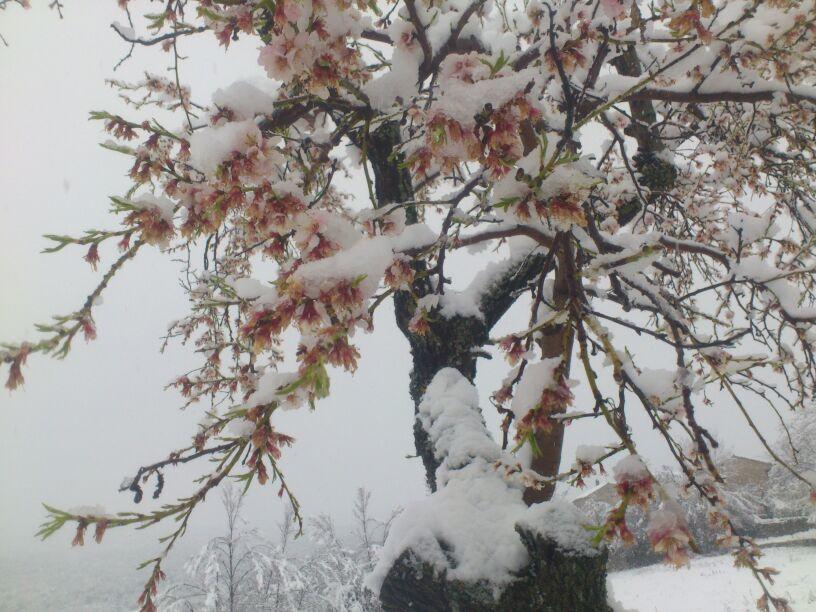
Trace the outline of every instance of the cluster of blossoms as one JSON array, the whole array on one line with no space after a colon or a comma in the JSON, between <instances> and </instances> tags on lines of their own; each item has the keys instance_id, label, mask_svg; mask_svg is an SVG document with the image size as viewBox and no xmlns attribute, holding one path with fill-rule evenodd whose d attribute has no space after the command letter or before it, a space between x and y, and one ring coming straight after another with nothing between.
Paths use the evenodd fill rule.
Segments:
<instances>
[{"instance_id":1,"label":"cluster of blossoms","mask_svg":"<svg viewBox=\"0 0 816 612\"><path fill-rule=\"evenodd\" d=\"M648 538L653 548L656 552L664 554L671 563L678 567L688 564L688 550L691 538L687 527L683 525L682 520L677 513L666 510L656 510L651 513L647 531Z\"/></svg>"},{"instance_id":2,"label":"cluster of blossoms","mask_svg":"<svg viewBox=\"0 0 816 612\"><path fill-rule=\"evenodd\" d=\"M308 0L301 2L294 0L282 0L275 3L275 13L268 43L261 51L258 61L270 77L286 83L294 89L302 89L321 96L327 95L330 88L337 88L345 81L359 85L368 78L359 50L348 45L348 39L359 36L369 20L356 7L356 3L349 0Z\"/></svg>"},{"instance_id":3,"label":"cluster of blossoms","mask_svg":"<svg viewBox=\"0 0 816 612\"><path fill-rule=\"evenodd\" d=\"M600 475L606 475L606 471L602 462L608 455L614 452L604 447L592 445L579 445L576 450L576 459L573 468L575 475L573 483L577 487L582 488L586 486L584 479L589 476L596 473L595 468L597 465Z\"/></svg>"},{"instance_id":4,"label":"cluster of blossoms","mask_svg":"<svg viewBox=\"0 0 816 612\"><path fill-rule=\"evenodd\" d=\"M573 394L563 378L552 386L543 390L535 407L531 409L517 422L516 431L516 438L520 440L525 439L535 432L551 430L554 425L552 417L565 411L568 406L572 404Z\"/></svg>"},{"instance_id":5,"label":"cluster of blossoms","mask_svg":"<svg viewBox=\"0 0 816 612\"><path fill-rule=\"evenodd\" d=\"M628 502L645 508L654 496L653 486L655 481L640 457L636 455L630 455L617 463L614 469L614 474L616 482L616 488L621 498Z\"/></svg>"},{"instance_id":6,"label":"cluster of blossoms","mask_svg":"<svg viewBox=\"0 0 816 612\"><path fill-rule=\"evenodd\" d=\"M175 203L163 197L156 197L151 194L145 194L130 201L133 209L124 217L123 224L132 228L134 232L138 232L140 239L148 244L166 247L175 233L173 218ZM121 242L119 247L125 251L129 242Z\"/></svg>"},{"instance_id":7,"label":"cluster of blossoms","mask_svg":"<svg viewBox=\"0 0 816 612\"><path fill-rule=\"evenodd\" d=\"M440 97L424 114L424 143L412 149L408 159L411 169L419 175L428 175L432 169L440 168L445 172L450 172L462 162L475 161L485 168L492 178L499 178L507 174L523 155L524 149L521 135L523 122L537 122L543 115L535 102L534 87L530 85L531 74L520 74L507 67L492 66L476 53L464 55L450 55L441 63L439 78Z\"/></svg>"},{"instance_id":8,"label":"cluster of blossoms","mask_svg":"<svg viewBox=\"0 0 816 612\"><path fill-rule=\"evenodd\" d=\"M271 426L259 418L261 411L248 411L247 416L247 421L260 421L260 425L256 425L250 439L255 450L251 453L246 465L253 470L260 485L267 483L268 474L263 461L264 456L269 455L274 460L280 459L282 447L290 446L294 441L292 437L275 431Z\"/></svg>"},{"instance_id":9,"label":"cluster of blossoms","mask_svg":"<svg viewBox=\"0 0 816 612\"><path fill-rule=\"evenodd\" d=\"M633 536L626 523L626 509L631 503L646 509L654 498L655 494L654 487L655 481L640 457L636 455L631 455L619 461L615 466L613 471L616 482L616 488L622 502L611 511L604 529L605 538L617 533L625 543L633 542Z\"/></svg>"}]
</instances>

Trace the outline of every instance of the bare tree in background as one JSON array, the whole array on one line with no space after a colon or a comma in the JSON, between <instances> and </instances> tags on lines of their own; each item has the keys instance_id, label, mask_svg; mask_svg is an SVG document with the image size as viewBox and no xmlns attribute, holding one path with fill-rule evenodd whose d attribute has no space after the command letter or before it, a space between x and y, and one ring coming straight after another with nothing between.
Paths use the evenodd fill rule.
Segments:
<instances>
[{"instance_id":1,"label":"bare tree in background","mask_svg":"<svg viewBox=\"0 0 816 612\"><path fill-rule=\"evenodd\" d=\"M214 538L194 557L187 563L187 572L192 581L175 586L164 595L164 601L175 609L207 609L234 612L251 609L257 603L256 572L262 554L259 534L247 529L241 515L243 496L240 489L234 486L227 486L220 493L226 521L226 532L221 536Z\"/></svg>"},{"instance_id":2,"label":"bare tree in background","mask_svg":"<svg viewBox=\"0 0 816 612\"><path fill-rule=\"evenodd\" d=\"M374 594L364 586L364 577L372 569L378 551L387 536L388 526L394 515L387 521L381 521L371 515L369 508L371 493L360 487L355 498L353 529L350 537L357 542L346 543L337 533L333 519L325 514L311 521L308 541L294 547L293 538L295 531L294 513L288 508L278 525L278 542L267 540L255 529L247 528L241 516L243 496L237 487L226 487L222 496L227 528L225 535L213 539L185 564L189 580L169 587L158 598L159 608L168 612L199 610L242 612L254 611L285 612L296 610L306 612L376 612L381 609Z\"/></svg>"}]
</instances>

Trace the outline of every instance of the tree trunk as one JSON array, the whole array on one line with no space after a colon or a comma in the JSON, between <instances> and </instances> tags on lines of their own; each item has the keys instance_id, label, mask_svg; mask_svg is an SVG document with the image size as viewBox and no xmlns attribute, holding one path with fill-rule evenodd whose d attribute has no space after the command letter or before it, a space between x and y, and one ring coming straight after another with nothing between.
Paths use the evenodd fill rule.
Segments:
<instances>
[{"instance_id":1,"label":"tree trunk","mask_svg":"<svg viewBox=\"0 0 816 612\"><path fill-rule=\"evenodd\" d=\"M397 291L394 298L395 314L398 326L409 342L413 366L410 376L410 394L415 404L415 414L427 386L438 371L446 367L454 367L472 382L476 378L476 351L488 340L488 330L486 321L471 317L455 317L432 322L428 333L421 335L411 332L408 327L415 310L415 296L422 297L432 292L433 288L425 276L414 282L413 292ZM404 158L396 152L400 142L400 129L396 122L387 122L368 135L367 150L374 172L377 207L384 207L394 203L413 200L412 178L402 164ZM425 467L426 480L431 491L436 491L436 471L438 463L429 444L427 434L417 420L414 425L415 448ZM418 213L414 207L406 207L406 216L408 224L418 222ZM421 273L426 272L425 264L415 263L415 271Z\"/></svg>"},{"instance_id":2,"label":"tree trunk","mask_svg":"<svg viewBox=\"0 0 816 612\"><path fill-rule=\"evenodd\" d=\"M410 376L410 392L417 414L419 404L429 383L442 368L451 367L459 371L473 383L476 373L476 358L475 351L487 341L487 332L482 322L474 318L454 317L431 325L430 331L423 336L409 335L408 338L411 348L413 366ZM414 436L417 453L422 459L425 469L428 486L432 492L437 490L436 473L439 463L433 452L427 434L418 419L414 423Z\"/></svg>"},{"instance_id":3,"label":"tree trunk","mask_svg":"<svg viewBox=\"0 0 816 612\"><path fill-rule=\"evenodd\" d=\"M529 468L543 476L553 476L559 473L565 425L560 421L553 424L551 430L540 430L535 433L536 444L540 453L532 458ZM564 375L568 377L573 343L573 331L570 324L562 324L544 330L543 336L538 343L544 358L561 357L565 362ZM570 299L568 273L569 267L565 258L573 257L572 251L563 243L557 254L558 263L553 290L553 302L556 308L560 309L565 307ZM529 487L524 493L524 501L529 505L550 500L555 492L555 482L538 489Z\"/></svg>"},{"instance_id":4,"label":"tree trunk","mask_svg":"<svg viewBox=\"0 0 816 612\"><path fill-rule=\"evenodd\" d=\"M596 556L577 555L559 549L555 543L523 529L516 528L530 556L529 564L518 574L518 579L505 588L497 599L487 584L448 580L444 573L440 573L409 550L396 561L384 582L380 594L380 600L386 612L403 612L407 610L430 612L612 612L607 602L606 579L607 552L602 551Z\"/></svg>"},{"instance_id":5,"label":"tree trunk","mask_svg":"<svg viewBox=\"0 0 816 612\"><path fill-rule=\"evenodd\" d=\"M451 581L408 550L391 567L380 592L380 598L385 610L460 611L536 611L606 612L606 552L591 556L561 550L551 541L516 528L530 558L527 565L497 599L488 584ZM410 376L410 392L416 412L428 385L440 370L451 366L472 382L475 378L477 353L487 343L490 329L515 300L519 291L540 272L543 258L537 254L522 262L482 298L484 318L464 317L438 318L430 322L430 331L420 336L408 328L416 306L415 299L429 294L434 290L426 275L420 274L411 291L397 291L394 297L397 325L410 343L413 367ZM412 180L396 151L401 139L397 123L386 123L367 136L366 150L374 171L377 207L413 200ZM555 427L552 432L539 434L537 440L543 455L534 459L533 469L546 476L558 473L564 427ZM423 460L428 486L433 493L437 488L436 473L439 463L427 433L417 419L413 425L417 455ZM572 343L570 327L564 326L545 339L542 346L545 356L570 355ZM559 265L554 300L561 306L567 301L566 265ZM551 499L553 488L540 491L526 491L523 499L529 504ZM405 211L408 223L418 223L419 215L412 206ZM424 273L428 270L423 262L416 262L414 271ZM525 133L525 140L535 140Z\"/></svg>"}]
</instances>

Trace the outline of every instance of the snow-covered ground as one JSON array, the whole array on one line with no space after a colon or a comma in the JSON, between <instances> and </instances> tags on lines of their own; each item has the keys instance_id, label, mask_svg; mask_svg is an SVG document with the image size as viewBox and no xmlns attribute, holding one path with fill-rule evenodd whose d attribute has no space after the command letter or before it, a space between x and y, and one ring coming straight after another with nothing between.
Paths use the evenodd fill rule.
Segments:
<instances>
[{"instance_id":1,"label":"snow-covered ground","mask_svg":"<svg viewBox=\"0 0 816 612\"><path fill-rule=\"evenodd\" d=\"M610 575L608 583L615 599L622 605L622 609L640 612L739 612L756 610L756 601L761 593L749 571L735 568L731 555L693 558L690 567L677 570L669 566L659 565L617 572ZM796 612L816 612L816 546L787 546L776 548L766 548L762 564L781 570L773 590L774 595L786 597Z\"/></svg>"},{"instance_id":2,"label":"snow-covered ground","mask_svg":"<svg viewBox=\"0 0 816 612\"><path fill-rule=\"evenodd\" d=\"M102 560L101 555L74 555L73 562L65 563L67 555L51 555L27 559L5 557L0 564L0 609L18 612L124 612L132 610L143 576L134 570L137 555L118 555L114 558ZM754 612L758 590L749 573L734 567L730 555L693 559L689 568L676 570L669 566L659 565L613 573L609 579L610 589L626 611L635 612ZM787 596L796 612L816 612L816 546L792 546L766 549L765 563L781 570L776 582L775 594ZM176 566L170 572L178 577L181 568Z\"/></svg>"}]
</instances>

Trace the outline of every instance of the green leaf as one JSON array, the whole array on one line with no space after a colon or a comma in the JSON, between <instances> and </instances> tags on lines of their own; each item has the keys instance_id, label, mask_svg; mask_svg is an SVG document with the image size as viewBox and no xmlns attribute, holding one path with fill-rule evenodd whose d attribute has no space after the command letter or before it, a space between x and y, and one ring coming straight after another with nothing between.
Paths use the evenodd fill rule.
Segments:
<instances>
[{"instance_id":1,"label":"green leaf","mask_svg":"<svg viewBox=\"0 0 816 612\"><path fill-rule=\"evenodd\" d=\"M316 368L314 385L315 395L319 398L324 398L329 395L330 385L330 379L326 369L321 363Z\"/></svg>"},{"instance_id":2,"label":"green leaf","mask_svg":"<svg viewBox=\"0 0 816 612\"><path fill-rule=\"evenodd\" d=\"M367 5L378 17L383 15L378 5L376 0L368 0Z\"/></svg>"},{"instance_id":3,"label":"green leaf","mask_svg":"<svg viewBox=\"0 0 816 612\"><path fill-rule=\"evenodd\" d=\"M197 10L199 16L203 16L215 21L224 21L224 17L220 15L205 7L199 6ZM270 10L274 11L274 8Z\"/></svg>"},{"instance_id":4,"label":"green leaf","mask_svg":"<svg viewBox=\"0 0 816 612\"><path fill-rule=\"evenodd\" d=\"M490 68L491 72L491 76L493 76L499 72L507 65L509 61L509 57L505 56L504 52L502 49L499 56L493 64L488 61L480 58L481 62Z\"/></svg>"},{"instance_id":5,"label":"green leaf","mask_svg":"<svg viewBox=\"0 0 816 612\"><path fill-rule=\"evenodd\" d=\"M161 561L161 557L156 557L158 558L153 558L145 561L139 564L137 568L139 570L143 569L148 566L156 563L160 561Z\"/></svg>"},{"instance_id":6,"label":"green leaf","mask_svg":"<svg viewBox=\"0 0 816 612\"><path fill-rule=\"evenodd\" d=\"M96 120L106 120L113 119L116 117L106 111L90 111L89 116L89 121Z\"/></svg>"},{"instance_id":7,"label":"green leaf","mask_svg":"<svg viewBox=\"0 0 816 612\"><path fill-rule=\"evenodd\" d=\"M112 142L104 142L99 144L103 148L126 155L135 156L135 151L133 148L123 145Z\"/></svg>"},{"instance_id":8,"label":"green leaf","mask_svg":"<svg viewBox=\"0 0 816 612\"><path fill-rule=\"evenodd\" d=\"M518 202L520 198L515 196L513 197L504 197L492 206L495 208L506 210L510 206Z\"/></svg>"},{"instance_id":9,"label":"green leaf","mask_svg":"<svg viewBox=\"0 0 816 612\"><path fill-rule=\"evenodd\" d=\"M43 249L42 253L53 253L61 250L74 241L70 236L57 235L51 234L47 234L42 237L57 243L55 246L50 247Z\"/></svg>"},{"instance_id":10,"label":"green leaf","mask_svg":"<svg viewBox=\"0 0 816 612\"><path fill-rule=\"evenodd\" d=\"M121 198L117 196L110 196L109 198L113 204L112 208L112 212L116 213L123 212L128 212L138 210L138 207L132 202L128 200Z\"/></svg>"}]
</instances>

